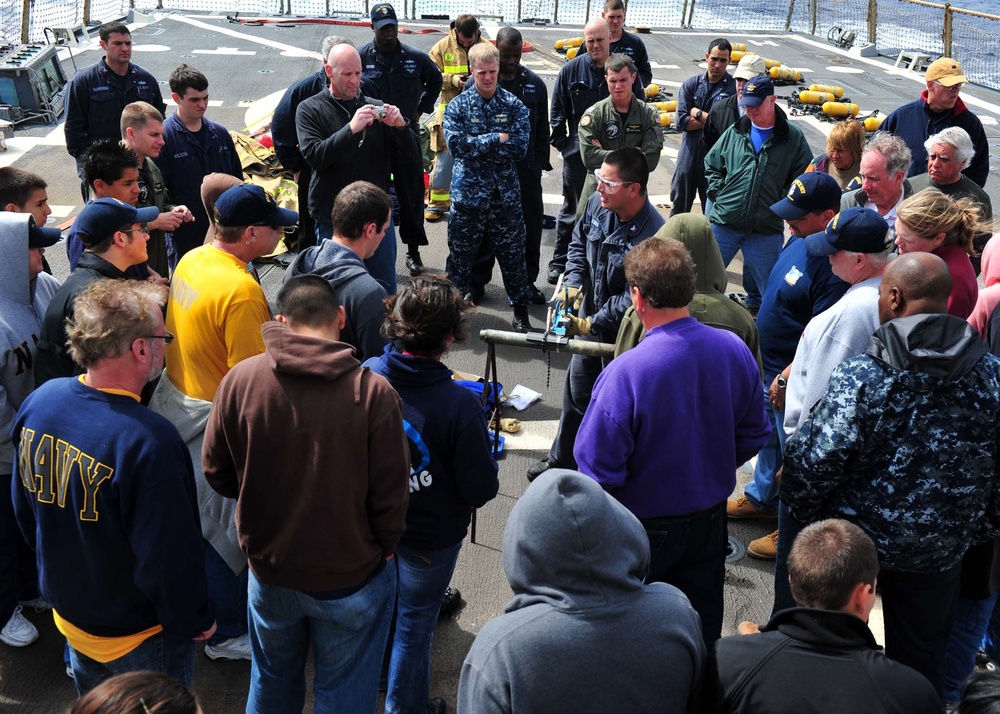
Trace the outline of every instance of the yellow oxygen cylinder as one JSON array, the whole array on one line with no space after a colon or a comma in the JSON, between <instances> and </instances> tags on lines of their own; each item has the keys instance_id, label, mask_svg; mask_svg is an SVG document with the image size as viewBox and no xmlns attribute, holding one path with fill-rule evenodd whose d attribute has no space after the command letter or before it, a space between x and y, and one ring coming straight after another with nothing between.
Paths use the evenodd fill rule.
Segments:
<instances>
[{"instance_id":1,"label":"yellow oxygen cylinder","mask_svg":"<svg viewBox=\"0 0 1000 714\"><path fill-rule=\"evenodd\" d=\"M668 101L652 102L651 105L656 108L660 112L673 112L677 110L677 101L675 100Z\"/></svg>"},{"instance_id":2,"label":"yellow oxygen cylinder","mask_svg":"<svg viewBox=\"0 0 1000 714\"><path fill-rule=\"evenodd\" d=\"M885 119L885 116L870 116L865 118L863 123L864 127L867 132L873 132L878 131Z\"/></svg>"},{"instance_id":3,"label":"yellow oxygen cylinder","mask_svg":"<svg viewBox=\"0 0 1000 714\"><path fill-rule=\"evenodd\" d=\"M732 51L746 52L748 46L744 43L731 42ZM731 56L731 62L732 60L732 54Z\"/></svg>"},{"instance_id":4,"label":"yellow oxygen cylinder","mask_svg":"<svg viewBox=\"0 0 1000 714\"><path fill-rule=\"evenodd\" d=\"M577 55L580 47L571 47L567 49L566 54L567 59L574 59Z\"/></svg>"},{"instance_id":5,"label":"yellow oxygen cylinder","mask_svg":"<svg viewBox=\"0 0 1000 714\"><path fill-rule=\"evenodd\" d=\"M645 87L644 92L646 98L651 98L657 96L660 92L660 85L653 83Z\"/></svg>"},{"instance_id":6,"label":"yellow oxygen cylinder","mask_svg":"<svg viewBox=\"0 0 1000 714\"><path fill-rule=\"evenodd\" d=\"M773 67L768 70L768 74L772 79L781 81L798 82L802 82L802 76L800 71L785 67L779 67Z\"/></svg>"},{"instance_id":7,"label":"yellow oxygen cylinder","mask_svg":"<svg viewBox=\"0 0 1000 714\"><path fill-rule=\"evenodd\" d=\"M765 58L765 69L769 70L775 67L781 67L781 62L777 60L769 59Z\"/></svg>"},{"instance_id":8,"label":"yellow oxygen cylinder","mask_svg":"<svg viewBox=\"0 0 1000 714\"><path fill-rule=\"evenodd\" d=\"M561 50L566 48L565 47L566 40L560 39L561 40L557 40L554 44L554 48L557 50Z\"/></svg>"},{"instance_id":9,"label":"yellow oxygen cylinder","mask_svg":"<svg viewBox=\"0 0 1000 714\"><path fill-rule=\"evenodd\" d=\"M798 93L798 97L799 101L805 104L820 105L827 103L831 103L835 101L834 95L830 93L809 91L807 90Z\"/></svg>"},{"instance_id":10,"label":"yellow oxygen cylinder","mask_svg":"<svg viewBox=\"0 0 1000 714\"><path fill-rule=\"evenodd\" d=\"M860 107L856 104L830 101L823 103L821 108L823 112L829 116L836 117L853 117L857 115Z\"/></svg>"},{"instance_id":11,"label":"yellow oxygen cylinder","mask_svg":"<svg viewBox=\"0 0 1000 714\"><path fill-rule=\"evenodd\" d=\"M811 84L808 88L809 91L829 93L834 95L835 98L839 100L844 97L844 91L842 87L834 85Z\"/></svg>"},{"instance_id":12,"label":"yellow oxygen cylinder","mask_svg":"<svg viewBox=\"0 0 1000 714\"><path fill-rule=\"evenodd\" d=\"M571 38L565 41L565 47L575 47L580 48L584 43L584 37L577 37L575 38Z\"/></svg>"},{"instance_id":13,"label":"yellow oxygen cylinder","mask_svg":"<svg viewBox=\"0 0 1000 714\"><path fill-rule=\"evenodd\" d=\"M666 128L677 125L677 116L676 112L663 112L659 114L659 121L662 127Z\"/></svg>"}]
</instances>

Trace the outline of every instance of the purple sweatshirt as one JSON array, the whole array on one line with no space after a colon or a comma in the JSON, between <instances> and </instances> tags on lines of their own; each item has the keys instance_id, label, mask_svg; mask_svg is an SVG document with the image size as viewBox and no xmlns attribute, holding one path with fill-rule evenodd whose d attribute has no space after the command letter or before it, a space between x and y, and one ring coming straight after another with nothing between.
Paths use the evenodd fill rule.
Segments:
<instances>
[{"instance_id":1,"label":"purple sweatshirt","mask_svg":"<svg viewBox=\"0 0 1000 714\"><path fill-rule=\"evenodd\" d=\"M727 499L735 488L735 469L759 451L771 431L765 414L761 376L754 357L737 335L701 324L689 316L651 329L637 347L614 359L598 379L577 437L574 452L579 470L593 478L639 518L684 515L708 509Z\"/></svg>"}]
</instances>

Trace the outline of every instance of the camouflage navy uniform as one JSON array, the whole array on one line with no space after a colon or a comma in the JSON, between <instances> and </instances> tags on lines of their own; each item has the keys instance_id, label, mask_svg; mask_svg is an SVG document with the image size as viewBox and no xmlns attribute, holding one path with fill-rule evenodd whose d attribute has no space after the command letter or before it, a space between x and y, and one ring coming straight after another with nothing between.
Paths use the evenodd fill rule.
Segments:
<instances>
[{"instance_id":1,"label":"camouflage navy uniform","mask_svg":"<svg viewBox=\"0 0 1000 714\"><path fill-rule=\"evenodd\" d=\"M529 110L511 93L498 87L492 99L485 99L474 89L464 92L450 102L445 110L444 129L449 151L455 159L452 181L448 230L449 256L447 260L447 270L451 278L463 293L469 290L471 267L484 236L489 236L496 247L496 257L501 269L507 294L514 305L527 305L531 297L525 262L525 227L516 165L527 153L531 131ZM508 133L509 140L500 144L499 133Z\"/></svg>"},{"instance_id":2,"label":"camouflage navy uniform","mask_svg":"<svg viewBox=\"0 0 1000 714\"><path fill-rule=\"evenodd\" d=\"M888 656L923 673L941 692L953 606L959 591L962 558L969 546L1000 534L1000 479L998 475L998 433L1000 426L1000 359L988 354L974 329L961 319L942 314L922 314L890 320L876 331L867 352L847 360L833 371L828 390L804 424L787 442L780 496L800 524L830 517L844 518L861 526L876 544L881 568L879 575L885 619L885 651Z\"/></svg>"}]
</instances>

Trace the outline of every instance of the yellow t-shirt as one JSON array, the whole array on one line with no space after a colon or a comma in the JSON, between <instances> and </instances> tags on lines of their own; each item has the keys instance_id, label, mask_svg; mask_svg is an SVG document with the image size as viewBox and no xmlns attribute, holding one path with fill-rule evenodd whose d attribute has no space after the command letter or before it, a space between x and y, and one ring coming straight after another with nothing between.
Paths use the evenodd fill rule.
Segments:
<instances>
[{"instance_id":1,"label":"yellow t-shirt","mask_svg":"<svg viewBox=\"0 0 1000 714\"><path fill-rule=\"evenodd\" d=\"M212 402L222 379L234 365L247 358L265 352L261 326L272 318L263 289L248 271L247 263L211 245L203 245L187 253L180 261L172 277L167 308L166 327L176 337L166 352L166 373L171 382L186 396Z\"/></svg>"}]
</instances>

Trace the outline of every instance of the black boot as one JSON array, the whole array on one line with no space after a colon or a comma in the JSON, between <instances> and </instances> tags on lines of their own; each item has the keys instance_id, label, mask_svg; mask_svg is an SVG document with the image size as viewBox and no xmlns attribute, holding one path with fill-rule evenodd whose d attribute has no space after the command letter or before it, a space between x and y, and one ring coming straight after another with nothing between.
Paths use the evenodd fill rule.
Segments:
<instances>
[{"instance_id":1,"label":"black boot","mask_svg":"<svg viewBox=\"0 0 1000 714\"><path fill-rule=\"evenodd\" d=\"M513 330L517 332L526 333L532 330L529 317L527 305L514 305L514 317L512 322Z\"/></svg>"}]
</instances>

